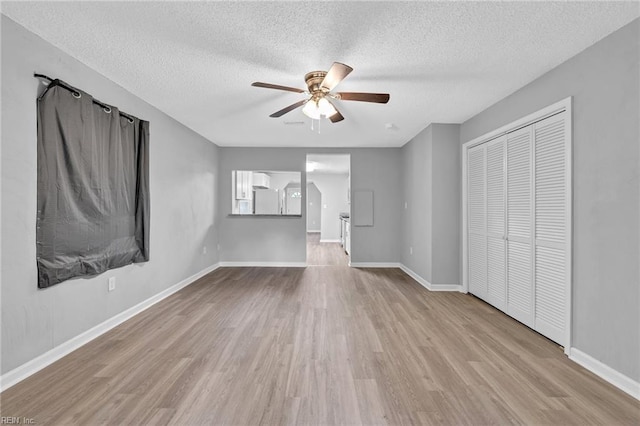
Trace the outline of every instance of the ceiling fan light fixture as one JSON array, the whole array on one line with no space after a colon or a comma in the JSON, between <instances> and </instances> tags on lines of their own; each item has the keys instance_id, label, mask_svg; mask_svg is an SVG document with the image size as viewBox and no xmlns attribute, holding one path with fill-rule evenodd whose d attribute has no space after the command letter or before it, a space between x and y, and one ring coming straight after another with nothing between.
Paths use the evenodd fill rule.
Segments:
<instances>
[{"instance_id":1,"label":"ceiling fan light fixture","mask_svg":"<svg viewBox=\"0 0 640 426\"><path fill-rule=\"evenodd\" d=\"M333 115L337 112L333 105L325 98L324 97L319 100L317 104L320 114L325 117L329 117Z\"/></svg>"},{"instance_id":2,"label":"ceiling fan light fixture","mask_svg":"<svg viewBox=\"0 0 640 426\"><path fill-rule=\"evenodd\" d=\"M329 101L323 97L318 100L312 99L306 103L302 110L305 115L312 119L318 120L324 117L329 117L337 113L337 111L333 105Z\"/></svg>"},{"instance_id":3,"label":"ceiling fan light fixture","mask_svg":"<svg viewBox=\"0 0 640 426\"><path fill-rule=\"evenodd\" d=\"M303 113L307 116L312 119L316 119L317 120L321 118L320 111L318 107L318 106L314 100L309 100L304 106L302 110Z\"/></svg>"}]
</instances>

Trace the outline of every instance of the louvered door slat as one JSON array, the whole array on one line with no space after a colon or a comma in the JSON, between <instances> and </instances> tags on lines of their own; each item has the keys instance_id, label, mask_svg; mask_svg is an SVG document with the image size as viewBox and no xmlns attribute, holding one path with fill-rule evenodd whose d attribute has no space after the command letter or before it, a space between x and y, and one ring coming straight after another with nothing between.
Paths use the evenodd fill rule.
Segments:
<instances>
[{"instance_id":1,"label":"louvered door slat","mask_svg":"<svg viewBox=\"0 0 640 426\"><path fill-rule=\"evenodd\" d=\"M505 245L505 177L504 163L505 159L505 136L486 143L486 159L487 167L486 171L487 205L487 301L500 309L504 310L506 306Z\"/></svg>"},{"instance_id":2,"label":"louvered door slat","mask_svg":"<svg viewBox=\"0 0 640 426\"><path fill-rule=\"evenodd\" d=\"M486 194L485 177L486 173L485 146L479 146L468 150L468 170L467 177L468 199L468 228L469 242L468 246L469 268L469 291L482 298L486 298L487 274L486 219Z\"/></svg>"},{"instance_id":3,"label":"louvered door slat","mask_svg":"<svg viewBox=\"0 0 640 426\"><path fill-rule=\"evenodd\" d=\"M542 240L563 243L565 236L565 218L566 214L565 205L566 196L564 142L564 118L555 116L535 124L535 184L536 210L535 214L536 228L536 238Z\"/></svg>"},{"instance_id":4,"label":"louvered door slat","mask_svg":"<svg viewBox=\"0 0 640 426\"><path fill-rule=\"evenodd\" d=\"M531 237L531 178L530 174L531 168L531 131L528 127L508 135L507 146L507 197L508 203L507 208L508 212L507 227L508 236L525 237Z\"/></svg>"},{"instance_id":5,"label":"louvered door slat","mask_svg":"<svg viewBox=\"0 0 640 426\"><path fill-rule=\"evenodd\" d=\"M532 127L527 127L511 133L507 137L507 265L507 313L527 325L532 326L534 309L532 269L532 238L531 201L532 196L531 165Z\"/></svg>"},{"instance_id":6,"label":"louvered door slat","mask_svg":"<svg viewBox=\"0 0 640 426\"><path fill-rule=\"evenodd\" d=\"M508 240L507 249L508 274L507 278L508 286L507 293L508 297L507 302L507 313L527 325L533 327L533 287L531 271L531 245Z\"/></svg>"},{"instance_id":7,"label":"louvered door slat","mask_svg":"<svg viewBox=\"0 0 640 426\"><path fill-rule=\"evenodd\" d=\"M553 340L563 343L565 338L566 290L568 284L566 281L567 263L564 249L550 247L549 245L560 247L566 242L567 229L566 218L567 194L565 144L565 112L541 121L534 125L535 166L535 240L537 245L535 249L535 329Z\"/></svg>"},{"instance_id":8,"label":"louvered door slat","mask_svg":"<svg viewBox=\"0 0 640 426\"><path fill-rule=\"evenodd\" d=\"M487 301L501 310L506 310L506 287L505 264L505 241L501 239L489 237L487 239Z\"/></svg>"},{"instance_id":9,"label":"louvered door slat","mask_svg":"<svg viewBox=\"0 0 640 426\"><path fill-rule=\"evenodd\" d=\"M474 294L482 298L486 298L487 288L486 290L487 276L487 251L486 236L477 234L469 234L469 291Z\"/></svg>"},{"instance_id":10,"label":"louvered door slat","mask_svg":"<svg viewBox=\"0 0 640 426\"><path fill-rule=\"evenodd\" d=\"M487 231L491 234L495 234L501 237L504 235L505 217L504 194L504 137L487 144L487 208Z\"/></svg>"},{"instance_id":11,"label":"louvered door slat","mask_svg":"<svg viewBox=\"0 0 640 426\"><path fill-rule=\"evenodd\" d=\"M565 286L565 256L563 250L538 246L536 250L536 270L535 274L536 282L536 296L535 329L544 335L557 342L564 342L566 297Z\"/></svg>"},{"instance_id":12,"label":"louvered door slat","mask_svg":"<svg viewBox=\"0 0 640 426\"><path fill-rule=\"evenodd\" d=\"M472 232L485 232L485 206L486 202L485 191L485 172L484 145L470 149L468 153L468 212L469 230Z\"/></svg>"}]
</instances>

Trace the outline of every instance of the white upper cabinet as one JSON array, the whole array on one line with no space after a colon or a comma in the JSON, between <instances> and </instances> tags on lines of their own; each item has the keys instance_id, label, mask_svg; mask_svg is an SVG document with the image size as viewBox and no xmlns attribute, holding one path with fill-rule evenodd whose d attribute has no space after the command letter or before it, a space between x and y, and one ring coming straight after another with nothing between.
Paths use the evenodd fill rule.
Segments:
<instances>
[{"instance_id":1,"label":"white upper cabinet","mask_svg":"<svg viewBox=\"0 0 640 426\"><path fill-rule=\"evenodd\" d=\"M265 189L269 189L270 187L270 176L265 173L259 172L254 172L252 176L252 184L253 188Z\"/></svg>"},{"instance_id":2,"label":"white upper cabinet","mask_svg":"<svg viewBox=\"0 0 640 426\"><path fill-rule=\"evenodd\" d=\"M253 195L252 178L253 171L243 171L239 170L235 172L235 187L236 189L235 198L239 200L251 200Z\"/></svg>"}]
</instances>

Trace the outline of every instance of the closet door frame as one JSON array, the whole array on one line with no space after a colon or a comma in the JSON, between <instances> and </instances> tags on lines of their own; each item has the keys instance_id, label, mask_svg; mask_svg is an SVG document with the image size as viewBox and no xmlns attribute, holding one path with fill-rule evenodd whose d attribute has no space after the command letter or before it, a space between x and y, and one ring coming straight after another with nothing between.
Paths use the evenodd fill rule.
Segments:
<instances>
[{"instance_id":1,"label":"closet door frame","mask_svg":"<svg viewBox=\"0 0 640 426\"><path fill-rule=\"evenodd\" d=\"M565 179L567 195L565 202L565 220L567 225L565 253L567 265L565 275L566 288L565 292L565 338L563 343L565 355L569 356L571 347L572 323L572 232L573 224L572 201L572 96L564 99L467 142L462 145L461 155L462 159L462 222L461 226L462 242L462 293L469 293L468 272L468 237L467 233L468 225L467 208L468 210L467 195L467 160L468 150L473 147L487 142L561 112L566 111L565 128Z\"/></svg>"}]
</instances>

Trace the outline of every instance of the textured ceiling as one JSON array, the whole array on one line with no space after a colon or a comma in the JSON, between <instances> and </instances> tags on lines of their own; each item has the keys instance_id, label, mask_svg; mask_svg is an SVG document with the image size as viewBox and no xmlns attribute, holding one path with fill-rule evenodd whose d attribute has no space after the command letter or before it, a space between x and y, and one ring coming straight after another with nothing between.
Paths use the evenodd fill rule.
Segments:
<instances>
[{"instance_id":1,"label":"textured ceiling","mask_svg":"<svg viewBox=\"0 0 640 426\"><path fill-rule=\"evenodd\" d=\"M638 2L506 2L163 2L2 2L1 12L220 146L287 146L318 147L401 146L430 123L461 123L639 16ZM313 70L327 70L335 60L352 66L355 70L337 87L338 91L389 92L392 99L385 105L340 101L335 102L346 119L335 125L324 119L319 133L310 131L310 120L298 109L275 120L268 115L303 98L301 94L250 87L253 80L304 88L303 74Z\"/></svg>"}]
</instances>

